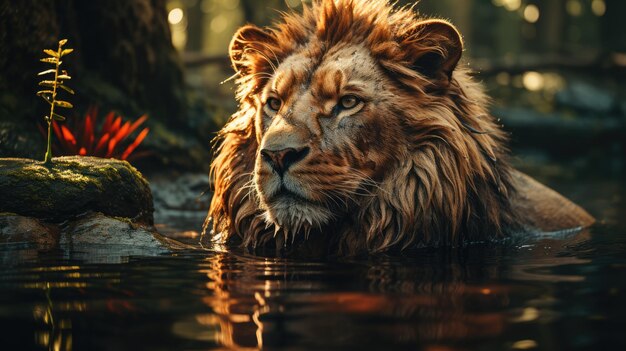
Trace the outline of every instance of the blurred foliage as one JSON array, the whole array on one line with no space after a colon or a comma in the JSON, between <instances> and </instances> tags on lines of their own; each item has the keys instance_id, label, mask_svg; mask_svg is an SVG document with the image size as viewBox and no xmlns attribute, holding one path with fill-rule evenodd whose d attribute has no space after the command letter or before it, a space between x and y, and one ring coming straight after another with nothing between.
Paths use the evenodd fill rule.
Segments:
<instances>
[{"instance_id":1,"label":"blurred foliage","mask_svg":"<svg viewBox=\"0 0 626 351\"><path fill-rule=\"evenodd\" d=\"M574 56L587 54L580 49L626 52L626 38L620 34L622 15L626 13L626 2L619 0L425 0L419 1L399 0L397 6L417 4L414 9L427 17L438 17L450 19L462 31L472 57L510 57L522 53L568 53ZM167 7L176 47L183 51L215 53L226 53L228 43L236 28L246 23L254 23L261 26L270 24L279 17L281 11L302 10L302 4L311 0L168 0Z\"/></svg>"},{"instance_id":2,"label":"blurred foliage","mask_svg":"<svg viewBox=\"0 0 626 351\"><path fill-rule=\"evenodd\" d=\"M560 66L603 66L626 65L626 36L621 35L622 21L620 14L626 14L626 1L613 0L421 0L414 8L424 16L446 18L456 24L463 34L466 45L465 57L472 62L472 66L492 81L498 73L514 68L517 72L508 72L510 84L516 83L515 88L525 88L524 82L533 77L522 78L524 71L532 71ZM213 102L231 111L235 106L226 102L232 95L232 84L218 85L221 81L229 77L232 72L225 57L231 36L238 27L248 22L260 25L269 25L280 17L280 11L301 11L303 0L168 0L167 7L174 45L188 59L199 55L224 57L223 61L214 60L212 64L187 67L187 83L205 96L213 96ZM416 1L398 0L397 6L414 5ZM548 76L543 81L556 84L555 76ZM500 75L499 84L506 80ZM533 95L538 89L529 89ZM555 90L553 85L548 90Z\"/></svg>"},{"instance_id":3,"label":"blurred foliage","mask_svg":"<svg viewBox=\"0 0 626 351\"><path fill-rule=\"evenodd\" d=\"M611 149L624 150L624 146L612 145L626 133L626 88L622 83L626 76L626 38L623 34L623 17L626 13L626 0L422 0L416 5L412 0L397 0L397 6L411 6L423 16L449 19L460 29L466 45L464 58L487 88L494 101L493 115L502 119L506 129L513 132L513 141L526 140L548 150L560 148L574 154L589 146L603 145ZM233 75L227 57L228 43L236 29L246 23L269 25L280 17L280 11L302 11L302 0L168 0L167 8L173 43L182 54L186 67L187 84L202 103L214 110L213 121L218 125L222 124L236 108L233 82L219 83ZM578 138L575 145L569 142L570 138Z\"/></svg>"}]
</instances>

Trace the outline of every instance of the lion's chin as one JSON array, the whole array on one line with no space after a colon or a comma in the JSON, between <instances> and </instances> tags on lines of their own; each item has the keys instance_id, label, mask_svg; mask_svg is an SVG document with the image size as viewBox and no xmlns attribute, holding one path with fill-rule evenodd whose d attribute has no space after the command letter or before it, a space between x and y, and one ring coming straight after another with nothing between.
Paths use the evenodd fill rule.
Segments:
<instances>
[{"instance_id":1,"label":"lion's chin","mask_svg":"<svg viewBox=\"0 0 626 351\"><path fill-rule=\"evenodd\" d=\"M274 224L283 231L290 233L295 236L301 233L307 234L314 228L320 228L329 222L333 216L332 212L328 209L318 204L291 197L281 197L264 204L265 212L265 219L268 224Z\"/></svg>"}]
</instances>

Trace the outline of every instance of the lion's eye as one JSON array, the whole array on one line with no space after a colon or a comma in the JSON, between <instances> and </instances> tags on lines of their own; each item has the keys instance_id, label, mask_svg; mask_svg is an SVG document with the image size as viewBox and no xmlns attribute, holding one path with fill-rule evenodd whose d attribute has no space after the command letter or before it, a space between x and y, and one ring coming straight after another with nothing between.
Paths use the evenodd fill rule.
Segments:
<instances>
[{"instance_id":1,"label":"lion's eye","mask_svg":"<svg viewBox=\"0 0 626 351\"><path fill-rule=\"evenodd\" d=\"M360 99L353 95L346 95L342 97L341 96L339 103L339 104L342 109L351 109L355 107L360 103Z\"/></svg>"},{"instance_id":2,"label":"lion's eye","mask_svg":"<svg viewBox=\"0 0 626 351\"><path fill-rule=\"evenodd\" d=\"M276 98L268 98L266 104L271 110L276 111L280 110L282 104L281 100L280 100Z\"/></svg>"}]
</instances>

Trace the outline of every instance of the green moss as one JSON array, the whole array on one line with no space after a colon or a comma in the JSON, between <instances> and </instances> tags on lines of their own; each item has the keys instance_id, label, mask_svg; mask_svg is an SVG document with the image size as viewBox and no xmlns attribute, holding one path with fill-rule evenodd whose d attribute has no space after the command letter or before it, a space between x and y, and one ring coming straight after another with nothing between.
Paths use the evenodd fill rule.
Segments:
<instances>
[{"instance_id":1,"label":"green moss","mask_svg":"<svg viewBox=\"0 0 626 351\"><path fill-rule=\"evenodd\" d=\"M6 174L9 176L20 179L25 179L35 181L60 181L74 184L83 185L89 184L93 182L93 179L88 177L81 172L81 168L77 167L73 168L71 164L69 168L58 169L54 167L48 168L41 163L39 164L34 164L26 165L20 168L15 168Z\"/></svg>"},{"instance_id":2,"label":"green moss","mask_svg":"<svg viewBox=\"0 0 626 351\"><path fill-rule=\"evenodd\" d=\"M139 219L144 222L151 223L153 210L152 199L148 183L138 171L127 162L118 160L89 157L60 157L54 159L52 165L48 166L39 161L23 159L0 159L0 192L4 195L0 201L0 211L8 211L40 218L64 219L88 211L101 212L105 215Z\"/></svg>"}]
</instances>

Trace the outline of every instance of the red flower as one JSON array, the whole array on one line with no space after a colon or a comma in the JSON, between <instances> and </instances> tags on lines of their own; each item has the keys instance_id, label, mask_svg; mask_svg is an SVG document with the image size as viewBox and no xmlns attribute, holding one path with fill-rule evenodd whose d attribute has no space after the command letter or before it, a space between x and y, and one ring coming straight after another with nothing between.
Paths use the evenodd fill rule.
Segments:
<instances>
[{"instance_id":1,"label":"red flower","mask_svg":"<svg viewBox=\"0 0 626 351\"><path fill-rule=\"evenodd\" d=\"M74 122L61 124L53 120L53 129L56 136L53 146L53 150L56 155L72 155L93 156L126 160L135 159L146 156L146 152L131 155L149 133L149 128L143 128L134 139L129 138L148 118L145 114L134 121L123 121L122 117L112 112L108 113L99 131L96 130L97 109L93 107L87 111L84 119L70 119Z\"/></svg>"}]
</instances>

